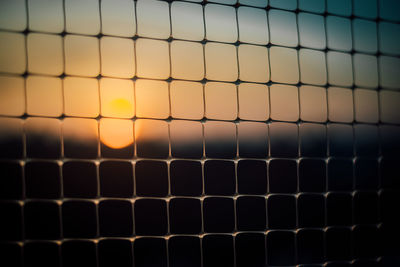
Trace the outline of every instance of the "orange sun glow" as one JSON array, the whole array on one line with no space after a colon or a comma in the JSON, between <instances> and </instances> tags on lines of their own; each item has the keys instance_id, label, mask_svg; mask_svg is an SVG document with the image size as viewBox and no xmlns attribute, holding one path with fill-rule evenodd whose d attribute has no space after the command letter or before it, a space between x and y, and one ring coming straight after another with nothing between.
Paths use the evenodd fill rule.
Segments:
<instances>
[{"instance_id":1,"label":"orange sun glow","mask_svg":"<svg viewBox=\"0 0 400 267\"><path fill-rule=\"evenodd\" d=\"M120 149L126 147L130 145L134 142L133 123L131 120L117 119L107 119L109 118L100 120L100 139L103 144L111 148L116 149Z\"/></svg>"}]
</instances>

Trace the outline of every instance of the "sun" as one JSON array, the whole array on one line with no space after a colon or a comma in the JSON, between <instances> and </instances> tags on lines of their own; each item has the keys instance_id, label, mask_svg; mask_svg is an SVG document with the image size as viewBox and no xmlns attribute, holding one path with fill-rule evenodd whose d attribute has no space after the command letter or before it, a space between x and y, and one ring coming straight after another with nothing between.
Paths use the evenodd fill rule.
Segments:
<instances>
[{"instance_id":1,"label":"sun","mask_svg":"<svg viewBox=\"0 0 400 267\"><path fill-rule=\"evenodd\" d=\"M109 102L108 107L107 106L108 113L112 114L112 117L121 118L128 118L132 116L133 114L132 115L133 106L131 102L126 99L122 98L116 98Z\"/></svg>"},{"instance_id":2,"label":"sun","mask_svg":"<svg viewBox=\"0 0 400 267\"><path fill-rule=\"evenodd\" d=\"M111 148L116 149L120 149L131 145L134 141L133 123L131 120L121 119L117 119L105 118L100 121L100 139L103 144Z\"/></svg>"}]
</instances>

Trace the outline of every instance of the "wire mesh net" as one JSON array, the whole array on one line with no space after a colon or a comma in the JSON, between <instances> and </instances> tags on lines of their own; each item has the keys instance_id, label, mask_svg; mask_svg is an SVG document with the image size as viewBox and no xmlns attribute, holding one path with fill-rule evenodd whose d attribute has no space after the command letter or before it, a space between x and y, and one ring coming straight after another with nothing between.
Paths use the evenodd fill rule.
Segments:
<instances>
[{"instance_id":1,"label":"wire mesh net","mask_svg":"<svg viewBox=\"0 0 400 267\"><path fill-rule=\"evenodd\" d=\"M0 1L0 213L0 260L8 266L219 266L392 266L399 264L398 219L395 213L399 193L398 170L400 143L400 57L400 7L396 1L329 0L325 1L223 0L208 1L56 0Z\"/></svg>"}]
</instances>

